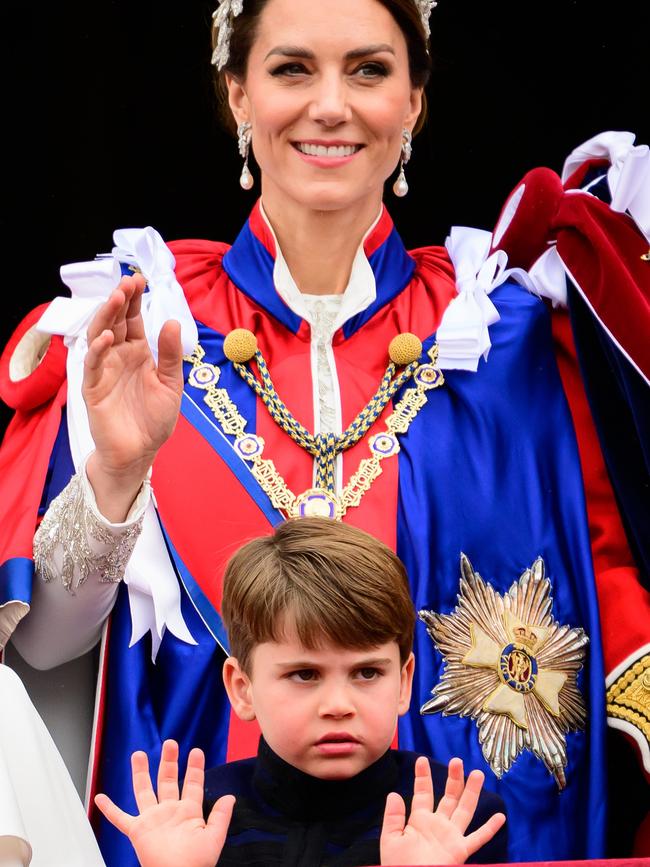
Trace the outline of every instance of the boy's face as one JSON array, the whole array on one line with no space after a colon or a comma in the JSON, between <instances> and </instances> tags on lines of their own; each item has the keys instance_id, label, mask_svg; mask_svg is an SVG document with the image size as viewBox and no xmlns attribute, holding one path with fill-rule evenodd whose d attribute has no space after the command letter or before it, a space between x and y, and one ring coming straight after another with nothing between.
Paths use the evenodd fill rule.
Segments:
<instances>
[{"instance_id":1,"label":"boy's face","mask_svg":"<svg viewBox=\"0 0 650 867\"><path fill-rule=\"evenodd\" d=\"M392 742L398 717L407 712L410 701L414 662L413 653L403 667L400 663L399 648L395 641L367 650L354 650L327 644L317 650L309 650L302 645L292 630L282 641L262 643L254 648L251 659L251 677L242 672L236 659L227 660L224 670L224 678L233 707L242 719L257 719L267 743L281 758L300 770L321 779L345 779L356 775L382 756Z\"/></svg>"}]
</instances>

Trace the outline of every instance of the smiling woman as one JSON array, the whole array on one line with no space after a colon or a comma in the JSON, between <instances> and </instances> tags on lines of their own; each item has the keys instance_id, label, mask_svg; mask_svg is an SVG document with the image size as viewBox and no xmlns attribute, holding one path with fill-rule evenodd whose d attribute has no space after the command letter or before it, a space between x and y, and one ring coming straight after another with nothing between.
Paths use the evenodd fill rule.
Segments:
<instances>
[{"instance_id":1,"label":"smiling woman","mask_svg":"<svg viewBox=\"0 0 650 867\"><path fill-rule=\"evenodd\" d=\"M0 387L18 415L1 454L0 636L16 628L12 644L32 665L48 669L94 647L110 615L102 656L98 710L105 714L93 751L92 780L122 806L132 798L122 756L141 748L156 756L165 737L203 747L210 766L255 750L256 732L231 719L219 672L226 643L220 615L222 570L233 549L287 517L323 515L366 529L398 553L408 569L412 597L426 624L416 630L415 706L399 722L400 746L481 768L509 809L510 857L519 860L601 856L605 851L605 707L650 763L646 724L623 701L628 689L641 696L650 634L650 604L630 554L578 373L564 302L571 306L578 336L589 345L585 356L587 383L615 365L626 395L644 395L648 346L628 324L644 322L649 228L645 220L647 151L619 132L587 142L562 177L537 169L518 184L495 234L454 228L445 247L406 249L382 200L386 181L398 177L398 194L428 166L431 138L416 139L420 173L409 161L430 67L427 38L429 2L370 0L315 2L241 0L219 4L215 38L220 89L240 138L240 155L262 193L234 244L192 240L166 244L153 228L117 231L112 255L63 270L72 294L25 319L3 356ZM139 181L159 143L193 139L177 124L139 126L138 107L120 114L120 147L129 156L120 184L107 184L103 195L131 226L142 216ZM635 552L642 560L648 536L634 509L644 498L643 471L629 471L644 439L630 421L620 470L620 439L607 457ZM429 237L428 213L444 171L438 170L394 204L419 241ZM471 142L453 184L460 202L494 181L488 164L474 165ZM100 844L109 867L136 864L127 841L100 822ZM226 180L218 178L215 222L235 219ZM439 97L433 121L441 141L455 140ZM509 154L512 135L499 128L483 144ZM174 204L195 229L193 192ZM157 175L152 190L173 197L175 187ZM173 77L160 49L155 75ZM526 662L502 679L503 659ZM472 106L473 113L501 111L496 102ZM180 186L195 166L189 154ZM597 394L618 395L616 381ZM616 423L630 414L621 402ZM606 292L617 286L617 306Z\"/></svg>"},{"instance_id":2,"label":"smiling woman","mask_svg":"<svg viewBox=\"0 0 650 867\"><path fill-rule=\"evenodd\" d=\"M215 55L219 55L218 86L239 129L247 129L260 170L264 208L293 277L304 293L338 295L347 287L351 264L360 242L358 226L369 227L380 212L385 180L392 174L422 112L423 92L431 68L422 16L411 0L398 3L357 3L351 8L342 0L329 4L310 4L297 15L292 0L246 4L240 16L233 18L227 60L219 54L219 30L215 36Z\"/></svg>"}]
</instances>

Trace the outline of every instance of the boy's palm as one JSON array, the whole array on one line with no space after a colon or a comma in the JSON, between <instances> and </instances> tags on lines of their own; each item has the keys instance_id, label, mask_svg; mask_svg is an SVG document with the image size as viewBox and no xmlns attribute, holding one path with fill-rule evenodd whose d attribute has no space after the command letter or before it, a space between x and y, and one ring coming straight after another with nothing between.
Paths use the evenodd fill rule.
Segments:
<instances>
[{"instance_id":1,"label":"boy's palm","mask_svg":"<svg viewBox=\"0 0 650 867\"><path fill-rule=\"evenodd\" d=\"M400 795L392 793L388 796L380 841L381 865L401 865L460 864L493 838L505 821L505 815L498 813L493 816L477 830L465 837L465 832L474 815L483 783L483 775L477 771L472 772L464 784L462 762L456 758L450 762L445 794L434 813L434 800L430 766L426 758L421 757L416 761L414 791L410 816L406 824L406 807Z\"/></svg>"},{"instance_id":2,"label":"boy's palm","mask_svg":"<svg viewBox=\"0 0 650 867\"><path fill-rule=\"evenodd\" d=\"M182 794L179 800L178 775L178 745L172 741L166 741L163 745L158 777L158 797L154 792L150 777L147 756L142 751L132 755L133 788L139 812L139 816L131 816L120 809L105 795L96 796L96 804L109 821L130 839L142 867L177 867L182 864L186 867L214 867L221 853L226 837L235 800L233 796L224 796L216 802L206 824L202 814L204 770L204 758L201 750L195 749L190 753Z\"/></svg>"}]
</instances>

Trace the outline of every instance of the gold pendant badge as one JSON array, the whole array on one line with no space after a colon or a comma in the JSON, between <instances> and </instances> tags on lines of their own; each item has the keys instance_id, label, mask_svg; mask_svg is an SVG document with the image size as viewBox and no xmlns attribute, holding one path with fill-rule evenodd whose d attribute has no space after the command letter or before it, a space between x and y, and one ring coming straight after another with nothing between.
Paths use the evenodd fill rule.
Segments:
<instances>
[{"instance_id":1,"label":"gold pendant badge","mask_svg":"<svg viewBox=\"0 0 650 867\"><path fill-rule=\"evenodd\" d=\"M237 455L250 466L250 471L275 508L291 518L318 516L341 520L349 509L359 505L363 496L382 473L382 461L398 454L400 450L399 435L405 435L420 411L427 403L429 392L444 385L444 376L437 366L438 350L436 343L428 351L429 362L419 363L423 345L414 334L399 334L389 344L390 363L375 395L342 434L313 435L293 416L275 389L263 356L257 347L255 335L245 329L235 329L224 340L224 351L242 378L259 397L273 419L288 436L316 460L317 473L315 486L299 494L292 492L272 460L263 456L265 447L264 438L246 432L247 422L226 390L218 387L221 371L218 366L205 361L205 351L200 344L184 360L192 364L187 380L190 385L205 392L204 400L224 433L235 438L231 444ZM412 380L413 386L406 389L386 420L386 430L368 437L369 457L361 460L357 469L340 492L335 491L335 461L337 456L363 439L399 390ZM260 375L259 380L245 364L252 359L256 360ZM405 368L397 374L397 366Z\"/></svg>"},{"instance_id":2,"label":"gold pendant badge","mask_svg":"<svg viewBox=\"0 0 650 867\"><path fill-rule=\"evenodd\" d=\"M445 716L454 714L475 719L484 757L498 778L508 771L524 748L531 750L554 776L560 789L566 786L565 769L567 765L566 733L585 729L586 707L577 685L577 675L583 665L588 638L583 629L562 626L552 618L551 581L545 577L544 561L539 557L502 596L474 570L467 557L461 553L461 580L457 606L452 614L444 615L424 610L419 615L435 645L444 657L445 669L429 700L420 708L423 715L442 711Z\"/></svg>"}]
</instances>

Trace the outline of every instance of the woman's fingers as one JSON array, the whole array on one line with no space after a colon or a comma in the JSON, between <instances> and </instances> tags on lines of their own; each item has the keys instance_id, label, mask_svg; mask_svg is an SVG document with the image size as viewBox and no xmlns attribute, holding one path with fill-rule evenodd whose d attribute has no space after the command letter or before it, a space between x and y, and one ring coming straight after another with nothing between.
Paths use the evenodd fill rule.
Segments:
<instances>
[{"instance_id":1,"label":"woman's fingers","mask_svg":"<svg viewBox=\"0 0 650 867\"><path fill-rule=\"evenodd\" d=\"M496 813L485 823L472 833L468 835L465 839L468 851L468 855L472 855L493 838L504 824L506 820L506 816L502 813Z\"/></svg>"},{"instance_id":2,"label":"woman's fingers","mask_svg":"<svg viewBox=\"0 0 650 867\"><path fill-rule=\"evenodd\" d=\"M158 377L161 383L171 388L179 394L183 388L183 378L181 332L180 324L174 320L168 320L161 329L158 340Z\"/></svg>"},{"instance_id":3,"label":"woman's fingers","mask_svg":"<svg viewBox=\"0 0 650 867\"><path fill-rule=\"evenodd\" d=\"M193 801L201 807L203 803L204 793L204 766L205 760L203 751L198 748L193 748L189 754L186 772L183 784L182 795L182 799Z\"/></svg>"},{"instance_id":4,"label":"woman's fingers","mask_svg":"<svg viewBox=\"0 0 650 867\"><path fill-rule=\"evenodd\" d=\"M381 833L381 837L399 836L403 833L406 821L406 807L403 799L398 793L390 792L387 797Z\"/></svg>"},{"instance_id":5,"label":"woman's fingers","mask_svg":"<svg viewBox=\"0 0 650 867\"><path fill-rule=\"evenodd\" d=\"M444 794L438 805L436 812L446 817L451 819L454 812L463 793L464 787L463 761L459 758L452 758L449 763L448 768L448 774Z\"/></svg>"},{"instance_id":6,"label":"woman's fingers","mask_svg":"<svg viewBox=\"0 0 650 867\"><path fill-rule=\"evenodd\" d=\"M178 760L179 750L177 742L173 740L166 740L162 745L157 781L157 793L159 802L172 800L177 802L179 798L178 771Z\"/></svg>"},{"instance_id":7,"label":"woman's fingers","mask_svg":"<svg viewBox=\"0 0 650 867\"><path fill-rule=\"evenodd\" d=\"M411 812L418 810L423 810L427 812L433 812L434 798L431 771L429 760L425 757L420 756L416 759L415 768L414 790L411 808Z\"/></svg>"},{"instance_id":8,"label":"woman's fingers","mask_svg":"<svg viewBox=\"0 0 650 867\"><path fill-rule=\"evenodd\" d=\"M88 328L87 337L88 343L92 342L101 332L107 329L114 331L117 342L123 341L127 335L127 316L132 308L139 314L142 294L145 284L144 279L139 275L135 277L124 277L95 315ZM141 334L144 336L144 329Z\"/></svg>"},{"instance_id":9,"label":"woman's fingers","mask_svg":"<svg viewBox=\"0 0 650 867\"><path fill-rule=\"evenodd\" d=\"M92 389L100 383L102 375L104 363L108 352L114 343L114 332L108 329L101 332L89 345L84 362L85 373L84 374L84 387L87 389Z\"/></svg>"},{"instance_id":10,"label":"woman's fingers","mask_svg":"<svg viewBox=\"0 0 650 867\"><path fill-rule=\"evenodd\" d=\"M126 308L127 302L125 293L122 289L122 283L111 294L106 301L97 311L88 328L87 335L87 340L89 344L100 334L106 329L113 330L113 328L121 308Z\"/></svg>"},{"instance_id":11,"label":"woman's fingers","mask_svg":"<svg viewBox=\"0 0 650 867\"><path fill-rule=\"evenodd\" d=\"M126 339L144 339L146 335L141 313L142 296L147 283L141 274L137 274L132 278L134 286L133 294L130 299L125 313L126 331Z\"/></svg>"},{"instance_id":12,"label":"woman's fingers","mask_svg":"<svg viewBox=\"0 0 650 867\"><path fill-rule=\"evenodd\" d=\"M95 796L95 804L111 824L124 834L128 836L136 817L130 815L119 808L109 797L104 794L99 794Z\"/></svg>"},{"instance_id":13,"label":"woman's fingers","mask_svg":"<svg viewBox=\"0 0 650 867\"><path fill-rule=\"evenodd\" d=\"M156 796L153 790L149 769L148 757L146 753L142 751L133 752L131 759L133 791L138 809L140 813L154 806L158 803Z\"/></svg>"}]
</instances>

